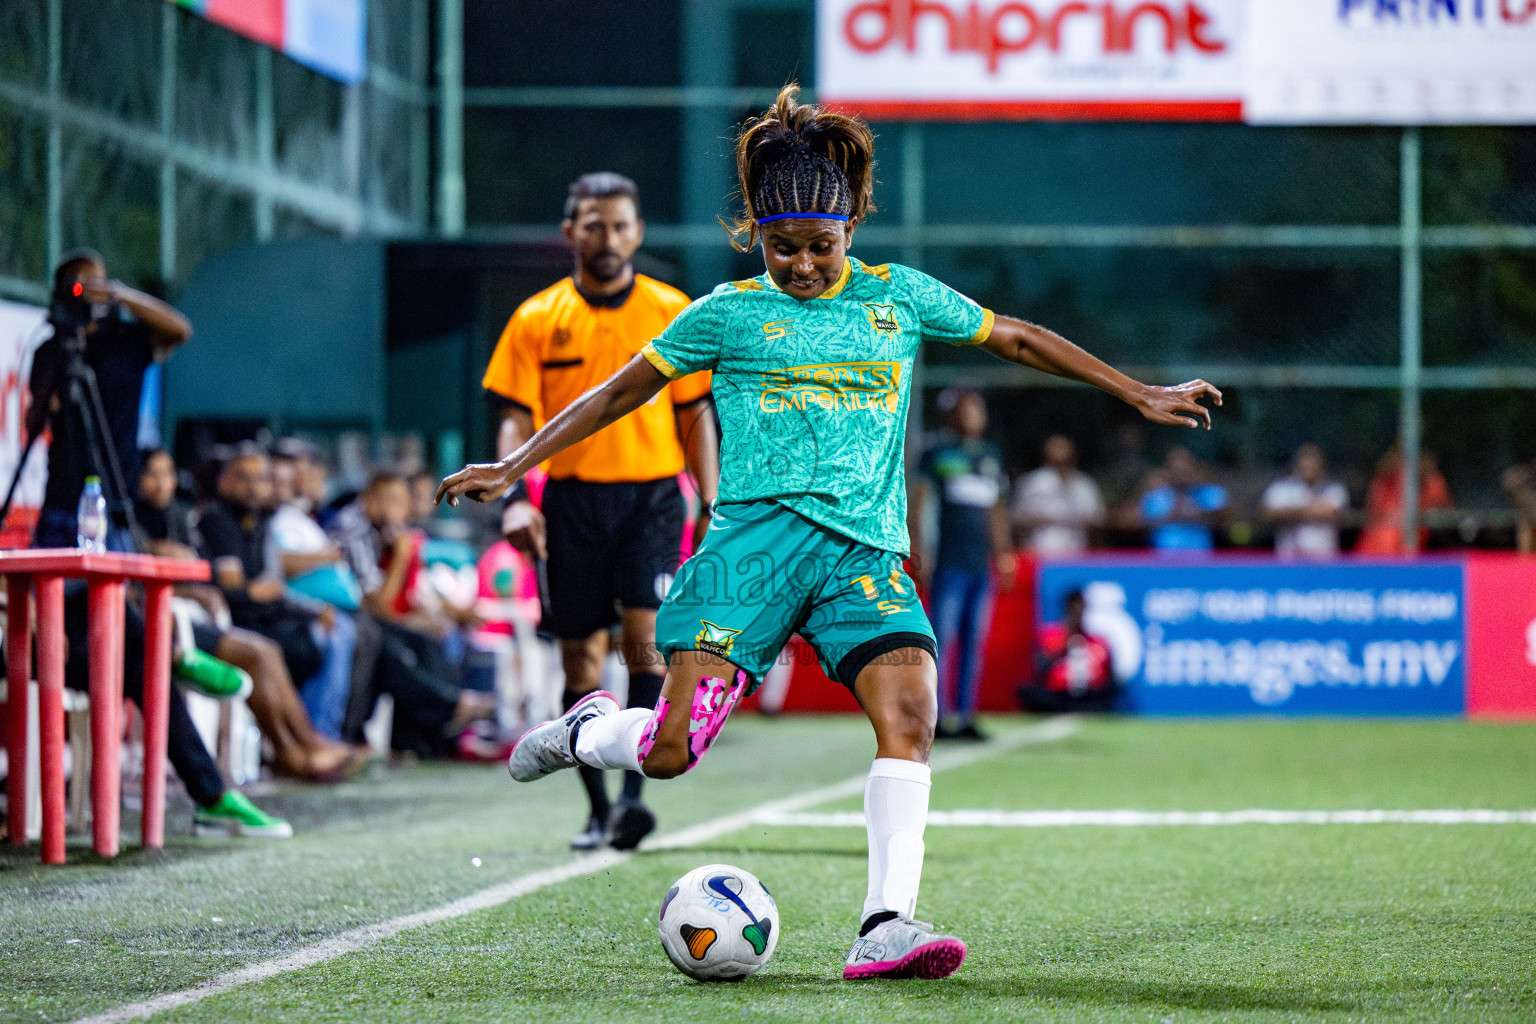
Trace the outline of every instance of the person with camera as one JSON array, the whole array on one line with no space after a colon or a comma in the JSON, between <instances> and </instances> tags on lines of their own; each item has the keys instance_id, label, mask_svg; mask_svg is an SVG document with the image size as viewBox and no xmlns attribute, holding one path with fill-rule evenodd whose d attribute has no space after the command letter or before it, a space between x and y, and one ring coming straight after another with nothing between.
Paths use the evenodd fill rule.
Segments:
<instances>
[{"instance_id":1,"label":"person with camera","mask_svg":"<svg viewBox=\"0 0 1536 1024\"><path fill-rule=\"evenodd\" d=\"M139 412L146 370L191 338L191 323L170 305L109 278L103 256L88 249L67 255L55 270L50 320L55 332L35 352L30 379L31 401L26 422L29 438L51 427L48 480L33 545L40 548L73 548L78 544L76 510L88 476L99 476L107 486L109 525L106 543L110 550L133 552L137 545L128 528L132 497L125 481L139 477ZM245 795L226 786L217 765L192 722L178 687L169 692L167 756L195 805L194 830L197 834L286 839L293 834L290 824L259 809ZM87 590L82 581L69 581L65 591L66 684L75 689L88 689L89 640ZM123 681L125 699L142 704L144 664L144 619L131 601L124 609ZM94 375L96 396L85 382Z\"/></svg>"},{"instance_id":2,"label":"person with camera","mask_svg":"<svg viewBox=\"0 0 1536 1024\"><path fill-rule=\"evenodd\" d=\"M185 316L165 302L109 278L103 257L93 251L80 249L66 257L56 269L49 321L55 332L35 352L31 374L33 404L28 413L28 436L34 436L46 422L52 429L45 496L34 537L34 547L76 547L76 509L88 475L102 479L109 506L108 548L123 551L134 549L125 529L132 491L118 491L117 484L139 479L138 431L140 402L146 372L153 363L163 360L192 336L192 326ZM106 430L93 447L80 403L72 400L67 368L76 354L93 371ZM116 458L118 474L106 462L109 453Z\"/></svg>"}]
</instances>

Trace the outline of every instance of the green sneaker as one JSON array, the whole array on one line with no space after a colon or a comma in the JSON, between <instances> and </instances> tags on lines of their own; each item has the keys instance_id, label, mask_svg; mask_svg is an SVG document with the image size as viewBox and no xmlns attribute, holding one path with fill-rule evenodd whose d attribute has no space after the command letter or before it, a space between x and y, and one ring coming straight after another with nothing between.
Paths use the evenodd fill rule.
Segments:
<instances>
[{"instance_id":1,"label":"green sneaker","mask_svg":"<svg viewBox=\"0 0 1536 1024\"><path fill-rule=\"evenodd\" d=\"M173 665L173 677L185 687L203 695L217 700L244 699L250 694L253 685L250 675L245 671L204 652L195 647L181 653Z\"/></svg>"},{"instance_id":2,"label":"green sneaker","mask_svg":"<svg viewBox=\"0 0 1536 1024\"><path fill-rule=\"evenodd\" d=\"M199 808L194 815L194 834L199 837L216 837L225 836L281 839L292 838L293 830L289 823L263 811L255 805L241 792L230 788L213 807L205 809Z\"/></svg>"}]
</instances>

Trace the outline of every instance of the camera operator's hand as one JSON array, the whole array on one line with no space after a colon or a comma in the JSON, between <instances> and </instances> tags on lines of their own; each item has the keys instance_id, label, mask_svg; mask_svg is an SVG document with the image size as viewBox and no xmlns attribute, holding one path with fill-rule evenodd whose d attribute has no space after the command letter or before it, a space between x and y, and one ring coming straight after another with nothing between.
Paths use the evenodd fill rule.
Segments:
<instances>
[{"instance_id":1,"label":"camera operator's hand","mask_svg":"<svg viewBox=\"0 0 1536 1024\"><path fill-rule=\"evenodd\" d=\"M82 289L81 300L96 305L116 305L120 303L124 286L118 281L92 276L83 276L78 279Z\"/></svg>"}]
</instances>

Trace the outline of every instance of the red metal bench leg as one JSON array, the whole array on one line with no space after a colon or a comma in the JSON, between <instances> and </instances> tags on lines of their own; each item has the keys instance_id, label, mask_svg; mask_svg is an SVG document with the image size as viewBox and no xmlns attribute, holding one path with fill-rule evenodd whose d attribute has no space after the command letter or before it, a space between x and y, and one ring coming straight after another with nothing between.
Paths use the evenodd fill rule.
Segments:
<instances>
[{"instance_id":1,"label":"red metal bench leg","mask_svg":"<svg viewBox=\"0 0 1536 1024\"><path fill-rule=\"evenodd\" d=\"M35 579L38 625L38 659L40 758L42 801L42 859L45 864L63 864L65 860L65 792L63 763L65 739L65 725L63 705L65 647L63 599L64 580L56 576L40 576Z\"/></svg>"},{"instance_id":2,"label":"red metal bench leg","mask_svg":"<svg viewBox=\"0 0 1536 1024\"><path fill-rule=\"evenodd\" d=\"M172 587L170 583L150 582L146 584L146 626L142 713L144 745L142 793L142 845L158 848L163 847L165 796L165 763L167 751L168 707L172 629L171 603Z\"/></svg>"},{"instance_id":3,"label":"red metal bench leg","mask_svg":"<svg viewBox=\"0 0 1536 1024\"><path fill-rule=\"evenodd\" d=\"M26 844L26 807L28 776L29 681L32 677L30 619L31 577L23 575L13 575L8 578L7 648L8 712L8 772L7 797L10 810L8 825L10 842L18 847Z\"/></svg>"},{"instance_id":4,"label":"red metal bench leg","mask_svg":"<svg viewBox=\"0 0 1536 1024\"><path fill-rule=\"evenodd\" d=\"M124 584L121 580L92 580L89 585L90 697L93 752L92 769L93 849L102 857L115 857L119 849L121 775L120 771Z\"/></svg>"}]
</instances>

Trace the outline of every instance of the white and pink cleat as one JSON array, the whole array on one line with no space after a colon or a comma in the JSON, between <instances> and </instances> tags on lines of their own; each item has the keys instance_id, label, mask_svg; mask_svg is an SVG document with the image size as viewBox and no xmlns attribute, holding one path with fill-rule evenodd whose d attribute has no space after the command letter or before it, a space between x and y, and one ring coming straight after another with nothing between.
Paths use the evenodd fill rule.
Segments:
<instances>
[{"instance_id":1,"label":"white and pink cleat","mask_svg":"<svg viewBox=\"0 0 1536 1024\"><path fill-rule=\"evenodd\" d=\"M848 956L843 975L845 979L887 978L892 979L937 979L947 977L959 968L967 952L966 944L957 937L935 934L931 925L901 916L878 925L856 940Z\"/></svg>"}]
</instances>

